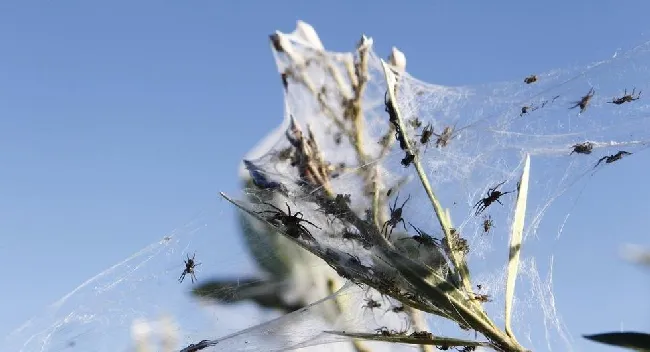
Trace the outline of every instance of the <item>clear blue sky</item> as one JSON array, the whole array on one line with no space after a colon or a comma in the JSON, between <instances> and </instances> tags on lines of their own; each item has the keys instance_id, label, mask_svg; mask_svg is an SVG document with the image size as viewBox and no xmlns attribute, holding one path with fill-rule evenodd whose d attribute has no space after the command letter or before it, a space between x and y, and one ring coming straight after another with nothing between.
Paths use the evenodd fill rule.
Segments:
<instances>
[{"instance_id":1,"label":"clear blue sky","mask_svg":"<svg viewBox=\"0 0 650 352\"><path fill-rule=\"evenodd\" d=\"M299 18L313 25L328 49L350 50L362 32L375 38L375 50L384 56L394 44L407 54L409 72L424 81L449 85L472 84L523 78L527 74L609 58L617 48L633 46L648 37L648 1L583 1L530 1L471 2L413 1L395 6L395 1L350 2L256 1L153 2L22 1L0 3L0 265L3 291L0 303L0 337L82 282L186 222L199 211L219 201L217 191L236 192L238 164L245 152L281 121L283 114L282 92L267 37L276 29L291 31ZM618 328L622 319L625 327L649 330L648 275L616 258L616 245L626 242L648 243L650 189L647 185L648 155L639 155L635 160L598 174L577 205L583 209L569 220L573 234L557 242L555 284L557 289L556 304L579 345L584 347L577 334ZM231 213L224 213L223 245L242 246ZM602 200L629 204L606 212L621 223L594 223L606 214ZM630 292L617 292L618 298L601 293L613 285L625 285ZM619 190L606 188L624 175L626 180ZM565 248L580 248L577 256Z\"/></svg>"}]
</instances>

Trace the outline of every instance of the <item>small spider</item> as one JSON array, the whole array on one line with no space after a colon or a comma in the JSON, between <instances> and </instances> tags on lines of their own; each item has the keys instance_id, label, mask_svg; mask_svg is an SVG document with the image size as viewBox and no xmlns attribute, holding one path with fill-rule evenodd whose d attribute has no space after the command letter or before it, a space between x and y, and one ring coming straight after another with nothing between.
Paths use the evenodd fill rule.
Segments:
<instances>
[{"instance_id":1,"label":"small spider","mask_svg":"<svg viewBox=\"0 0 650 352\"><path fill-rule=\"evenodd\" d=\"M299 212L292 214L289 204L285 203L287 207L287 213L270 203L263 203L275 209L276 210L269 210L258 212L258 214L271 213L272 215L265 220L272 224L280 224L284 226L287 234L292 237L296 238L300 238L302 237L308 240L314 241L315 240L313 236L302 223L303 222L309 224L318 229L321 228L307 220L303 219L303 214Z\"/></svg>"},{"instance_id":2,"label":"small spider","mask_svg":"<svg viewBox=\"0 0 650 352\"><path fill-rule=\"evenodd\" d=\"M535 82L539 79L538 78L536 75L532 75L525 78L524 81L526 84L530 84Z\"/></svg>"},{"instance_id":3,"label":"small spider","mask_svg":"<svg viewBox=\"0 0 650 352\"><path fill-rule=\"evenodd\" d=\"M420 143L428 146L428 143L431 137L434 133L434 131L433 126L429 122L422 131L422 135L418 135L420 138Z\"/></svg>"},{"instance_id":4,"label":"small spider","mask_svg":"<svg viewBox=\"0 0 650 352\"><path fill-rule=\"evenodd\" d=\"M382 228L382 232L386 233L387 231L389 236L396 226L401 222L407 231L406 224L402 216L403 208L410 198L410 194L404 202L400 208L396 207L398 198L399 198L399 193L395 199L393 206L389 206L390 212L390 219L383 224ZM390 225L390 232L388 232L388 228Z\"/></svg>"},{"instance_id":5,"label":"small spider","mask_svg":"<svg viewBox=\"0 0 650 352\"><path fill-rule=\"evenodd\" d=\"M483 227L484 233L488 233L491 229L493 227L494 227L493 221L490 214L484 219L483 223Z\"/></svg>"},{"instance_id":6,"label":"small spider","mask_svg":"<svg viewBox=\"0 0 650 352\"><path fill-rule=\"evenodd\" d=\"M440 245L440 240L433 237L427 234L416 227L409 222L409 225L419 234L411 237L409 237L419 243L418 247L422 245L426 247L436 247Z\"/></svg>"},{"instance_id":7,"label":"small spider","mask_svg":"<svg viewBox=\"0 0 650 352\"><path fill-rule=\"evenodd\" d=\"M409 124L414 128L416 129L421 127L422 126L422 122L417 116L409 120Z\"/></svg>"},{"instance_id":8,"label":"small spider","mask_svg":"<svg viewBox=\"0 0 650 352\"><path fill-rule=\"evenodd\" d=\"M432 132L436 137L438 137L436 141L436 147L446 147L451 139L454 131L453 127L447 126L447 128L446 126L441 134L437 134Z\"/></svg>"},{"instance_id":9,"label":"small spider","mask_svg":"<svg viewBox=\"0 0 650 352\"><path fill-rule=\"evenodd\" d=\"M405 157L401 160L401 164L405 167L407 167L414 161L415 157L415 155L411 153L407 152L406 151Z\"/></svg>"},{"instance_id":10,"label":"small spider","mask_svg":"<svg viewBox=\"0 0 650 352\"><path fill-rule=\"evenodd\" d=\"M409 337L425 339L433 339L433 334L427 331L415 331L409 335Z\"/></svg>"},{"instance_id":11,"label":"small spider","mask_svg":"<svg viewBox=\"0 0 650 352\"><path fill-rule=\"evenodd\" d=\"M580 107L580 114L584 112L588 106L589 103L592 97L594 96L595 92L594 88L592 87L589 92L578 101L576 101L572 104L575 104L568 109L573 109L577 107Z\"/></svg>"},{"instance_id":12,"label":"small spider","mask_svg":"<svg viewBox=\"0 0 650 352\"><path fill-rule=\"evenodd\" d=\"M375 329L375 331L377 335L388 336L392 335L392 331L387 328L388 327L384 327L386 326L382 327L377 329Z\"/></svg>"},{"instance_id":13,"label":"small spider","mask_svg":"<svg viewBox=\"0 0 650 352\"><path fill-rule=\"evenodd\" d=\"M462 349L458 350L460 352L472 352L476 351L477 346L463 346Z\"/></svg>"},{"instance_id":14,"label":"small spider","mask_svg":"<svg viewBox=\"0 0 650 352\"><path fill-rule=\"evenodd\" d=\"M405 311L405 307L402 305L395 305L389 310L396 314L400 313Z\"/></svg>"},{"instance_id":15,"label":"small spider","mask_svg":"<svg viewBox=\"0 0 650 352\"><path fill-rule=\"evenodd\" d=\"M625 151L620 151L615 154L607 156L600 158L594 167L595 169L601 162L605 161L606 164L612 163L619 160L624 156L627 155L631 155L632 153Z\"/></svg>"},{"instance_id":16,"label":"small spider","mask_svg":"<svg viewBox=\"0 0 650 352\"><path fill-rule=\"evenodd\" d=\"M513 192L515 191L502 192L497 189L507 181L504 181L494 187L489 189L487 193L487 196L483 198L476 203L473 208L477 208L476 209L475 215L479 215L481 213L489 206L495 201L502 205L504 205L498 200L502 196Z\"/></svg>"},{"instance_id":17,"label":"small spider","mask_svg":"<svg viewBox=\"0 0 650 352\"><path fill-rule=\"evenodd\" d=\"M473 299L482 303L491 302L492 300L489 295L485 294L474 294L474 295Z\"/></svg>"},{"instance_id":18,"label":"small spider","mask_svg":"<svg viewBox=\"0 0 650 352\"><path fill-rule=\"evenodd\" d=\"M619 105L620 105L627 102L631 102L637 100L641 99L640 98L641 91L640 90L636 97L634 97L635 92L635 88L633 88L633 90L631 94L627 94L627 90L625 89L624 95L621 97L617 98L613 98L613 100L607 103L609 103Z\"/></svg>"},{"instance_id":19,"label":"small spider","mask_svg":"<svg viewBox=\"0 0 650 352\"><path fill-rule=\"evenodd\" d=\"M361 307L365 309L370 309L372 312L372 309L379 308L381 307L381 303L373 299L370 298L366 299L366 304Z\"/></svg>"},{"instance_id":20,"label":"small spider","mask_svg":"<svg viewBox=\"0 0 650 352\"><path fill-rule=\"evenodd\" d=\"M593 151L594 144L590 142L586 142L582 143L576 144L572 146L573 150L570 154L571 156L573 153L584 154L589 154Z\"/></svg>"},{"instance_id":21,"label":"small spider","mask_svg":"<svg viewBox=\"0 0 650 352\"><path fill-rule=\"evenodd\" d=\"M199 343L195 344L191 344L180 351L178 352L196 352L211 346L213 346L217 343L207 340L201 340Z\"/></svg>"},{"instance_id":22,"label":"small spider","mask_svg":"<svg viewBox=\"0 0 650 352\"><path fill-rule=\"evenodd\" d=\"M178 281L182 283L186 275L189 274L191 278L192 283L193 283L197 280L195 274L195 268L200 265L202 264L200 263L196 263L195 260L195 252L191 258L190 258L188 253L187 256L187 260L184 260L185 266L185 268Z\"/></svg>"}]
</instances>

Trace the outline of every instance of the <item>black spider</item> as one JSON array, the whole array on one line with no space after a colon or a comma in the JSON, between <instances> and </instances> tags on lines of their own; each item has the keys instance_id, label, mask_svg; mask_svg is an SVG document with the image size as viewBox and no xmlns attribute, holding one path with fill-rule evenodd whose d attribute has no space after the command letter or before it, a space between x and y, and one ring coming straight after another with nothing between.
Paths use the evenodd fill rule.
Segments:
<instances>
[{"instance_id":1,"label":"black spider","mask_svg":"<svg viewBox=\"0 0 650 352\"><path fill-rule=\"evenodd\" d=\"M621 159L623 156L627 155L631 155L632 153L625 151L620 151L615 154L607 156L600 158L594 167L595 168L603 161L607 164L612 163Z\"/></svg>"},{"instance_id":2,"label":"black spider","mask_svg":"<svg viewBox=\"0 0 650 352\"><path fill-rule=\"evenodd\" d=\"M502 196L513 192L515 191L502 192L497 189L507 181L504 181L494 187L489 189L485 198L483 198L476 203L473 208L477 208L476 209L475 215L479 215L481 213L489 206L495 201L502 205L504 205L498 200Z\"/></svg>"},{"instance_id":3,"label":"black spider","mask_svg":"<svg viewBox=\"0 0 650 352\"><path fill-rule=\"evenodd\" d=\"M525 78L524 81L526 84L530 84L536 82L537 82L538 78L536 75L532 75Z\"/></svg>"},{"instance_id":4,"label":"black spider","mask_svg":"<svg viewBox=\"0 0 650 352\"><path fill-rule=\"evenodd\" d=\"M620 105L627 102L631 102L637 100L641 99L640 98L641 91L638 93L636 97L634 97L635 92L635 88L633 88L633 90L631 94L627 94L627 90L625 89L624 95L621 97L617 98L613 98L613 100L607 103L615 104L616 105Z\"/></svg>"},{"instance_id":5,"label":"black spider","mask_svg":"<svg viewBox=\"0 0 650 352\"><path fill-rule=\"evenodd\" d=\"M396 198L392 207L389 206L390 212L390 219L383 224L382 228L382 232L388 232L388 226L391 226L390 231L388 235L392 234L392 232L397 225L401 222L407 231L406 224L402 216L403 208L410 198L410 194L404 202L400 208L396 207L398 198L399 198L399 193Z\"/></svg>"},{"instance_id":6,"label":"black spider","mask_svg":"<svg viewBox=\"0 0 650 352\"><path fill-rule=\"evenodd\" d=\"M184 260L185 266L185 268L178 281L182 283L186 275L189 274L191 277L192 283L193 283L197 280L195 274L195 268L200 265L202 264L200 263L196 263L195 260L195 252L191 258L190 258L188 253L187 256L187 260Z\"/></svg>"},{"instance_id":7,"label":"black spider","mask_svg":"<svg viewBox=\"0 0 650 352\"><path fill-rule=\"evenodd\" d=\"M576 144L572 146L573 149L570 155L574 153L583 154L589 154L593 151L594 144L590 142L586 142L582 143Z\"/></svg>"},{"instance_id":8,"label":"black spider","mask_svg":"<svg viewBox=\"0 0 650 352\"><path fill-rule=\"evenodd\" d=\"M276 210L269 210L258 212L258 214L270 213L274 215L266 218L269 223L279 225L283 225L287 234L294 238L299 238L303 237L308 240L314 241L315 239L305 226L300 223L305 222L320 230L320 227L307 220L303 219L303 214L299 212L292 214L289 204L285 203L287 207L287 213L270 203L263 203L265 204L275 209Z\"/></svg>"}]
</instances>

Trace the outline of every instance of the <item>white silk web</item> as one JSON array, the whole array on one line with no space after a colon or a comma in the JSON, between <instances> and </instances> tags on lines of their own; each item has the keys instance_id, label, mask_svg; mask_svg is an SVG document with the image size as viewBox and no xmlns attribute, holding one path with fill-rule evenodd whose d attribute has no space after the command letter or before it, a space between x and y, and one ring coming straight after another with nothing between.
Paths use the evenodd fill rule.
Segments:
<instances>
[{"instance_id":1,"label":"white silk web","mask_svg":"<svg viewBox=\"0 0 650 352\"><path fill-rule=\"evenodd\" d=\"M248 304L233 306L198 304L177 281L184 267L182 260L215 234L209 230L225 220L202 217L186 229L168 236L81 285L40 316L11 334L2 351L126 351L136 346L130 330L135 319L153 319L166 314L173 318L174 351L273 351L296 349L301 347L343 350L352 346L345 337L329 334L325 330L414 332L426 328L434 334L473 340L474 331L459 331L457 323L429 314L418 317L397 310L400 303L362 285L345 284L336 272L375 282L399 280L368 242L360 219L383 223L390 218L388 206L403 206L402 221L396 223L388 239L411 258L437 270L438 275L450 275L443 253L430 250L409 239L420 231L439 238L441 231L428 198L412 165L397 141L385 107L386 80L380 58L372 51L372 40L365 38L360 46L367 51L367 79L360 107L349 103L354 97L355 63L354 54L326 52L312 28L300 21L295 32L273 36L275 59L285 85L286 118L280 127L249 153L240 174L247 181L243 200L234 202L252 212L241 216L246 242L264 274L258 279L210 289L211 296L232 301L255 294L241 289L271 282L280 292L277 305L295 307L295 312L238 332L234 332L279 314L266 314ZM522 79L476 86L448 87L425 83L394 67L397 77L396 104L405 123L404 133L418 151L418 158L438 199L449 211L454 229L468 242L467 261L477 293L490 295L483 307L497 325L504 326L503 307L508 246L517 186L525 154L531 155L531 172L521 267L515 294L513 326L520 343L533 350L571 350L571 341L554 305L551 252L528 245L537 241L553 241L559 236L537 233L543 219L561 226L569 212L544 218L551 205L571 206L591 177L602 168L615 168L620 162L634 162L650 141L650 105L643 94L650 86L650 41L595 64L536 74L536 82L528 84ZM354 221L335 213L317 198L324 191L339 195L358 218ZM275 230L258 221L287 211L287 205L309 222L298 230L275 218ZM224 263L205 254L197 258L202 272L218 266L221 273L236 272L235 263ZM506 194L477 214L476 206L496 186ZM376 343L369 344L376 350L406 350L414 346ZM325 169L305 167L305 152L312 162L318 158ZM334 262L333 266L298 247L297 243ZM433 131L427 145L420 143L426 127ZM361 108L363 119L356 122L351 118L356 108ZM281 236L278 231L295 235L296 242ZM588 95L584 109L573 106ZM373 204L386 205L373 214ZM381 306L371 308L369 302L375 302ZM628 102L616 100L628 95Z\"/></svg>"}]
</instances>

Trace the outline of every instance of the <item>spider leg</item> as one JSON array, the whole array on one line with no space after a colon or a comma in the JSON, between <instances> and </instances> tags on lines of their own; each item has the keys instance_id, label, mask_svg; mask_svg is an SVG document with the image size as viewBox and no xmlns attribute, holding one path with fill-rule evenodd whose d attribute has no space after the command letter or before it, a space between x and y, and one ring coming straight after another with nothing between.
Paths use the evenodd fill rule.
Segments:
<instances>
[{"instance_id":1,"label":"spider leg","mask_svg":"<svg viewBox=\"0 0 650 352\"><path fill-rule=\"evenodd\" d=\"M478 215L484 211L487 207L486 203L483 198L479 203L475 212L475 215Z\"/></svg>"},{"instance_id":2,"label":"spider leg","mask_svg":"<svg viewBox=\"0 0 650 352\"><path fill-rule=\"evenodd\" d=\"M598 167L601 163L603 161L607 159L607 156L600 158L594 167L594 168Z\"/></svg>"},{"instance_id":3,"label":"spider leg","mask_svg":"<svg viewBox=\"0 0 650 352\"><path fill-rule=\"evenodd\" d=\"M393 207L389 207L392 213L396 208L397 201L399 197L399 191L395 198L394 202Z\"/></svg>"},{"instance_id":4,"label":"spider leg","mask_svg":"<svg viewBox=\"0 0 650 352\"><path fill-rule=\"evenodd\" d=\"M409 199L410 201L410 193L409 195L402 205L401 208L405 207L404 206L408 201Z\"/></svg>"},{"instance_id":5,"label":"spider leg","mask_svg":"<svg viewBox=\"0 0 650 352\"><path fill-rule=\"evenodd\" d=\"M308 220L303 219L299 219L300 222L304 222L309 224L318 229L322 229L310 221Z\"/></svg>"},{"instance_id":6,"label":"spider leg","mask_svg":"<svg viewBox=\"0 0 650 352\"><path fill-rule=\"evenodd\" d=\"M183 272L180 277L179 279L179 283L180 282L182 283L185 277L186 273L184 272Z\"/></svg>"},{"instance_id":7,"label":"spider leg","mask_svg":"<svg viewBox=\"0 0 650 352\"><path fill-rule=\"evenodd\" d=\"M498 198L496 199L494 200L503 206L503 202L502 204Z\"/></svg>"},{"instance_id":8,"label":"spider leg","mask_svg":"<svg viewBox=\"0 0 650 352\"><path fill-rule=\"evenodd\" d=\"M196 277L194 272L192 272L190 273L192 282L193 284L195 281L199 281L198 280Z\"/></svg>"},{"instance_id":9,"label":"spider leg","mask_svg":"<svg viewBox=\"0 0 650 352\"><path fill-rule=\"evenodd\" d=\"M506 183L507 180L504 180L493 188L492 189L492 190L496 190L497 189L501 186Z\"/></svg>"},{"instance_id":10,"label":"spider leg","mask_svg":"<svg viewBox=\"0 0 650 352\"><path fill-rule=\"evenodd\" d=\"M315 239L311 233L302 225L298 225L298 226L301 231L301 235L305 237L307 240L311 241L315 241Z\"/></svg>"}]
</instances>

